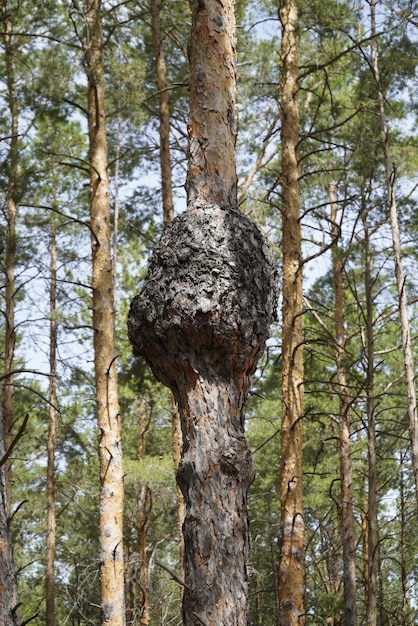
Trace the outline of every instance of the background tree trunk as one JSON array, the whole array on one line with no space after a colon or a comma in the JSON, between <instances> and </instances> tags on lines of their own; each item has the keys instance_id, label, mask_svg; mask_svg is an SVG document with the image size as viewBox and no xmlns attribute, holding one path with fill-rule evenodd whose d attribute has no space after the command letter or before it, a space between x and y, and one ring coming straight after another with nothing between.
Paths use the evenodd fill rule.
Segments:
<instances>
[{"instance_id":1,"label":"background tree trunk","mask_svg":"<svg viewBox=\"0 0 418 626\"><path fill-rule=\"evenodd\" d=\"M343 553L343 585L344 589L343 612L343 626L355 626L357 620L356 615L356 577L355 554L356 549L355 538L355 523L353 503L353 482L351 456L350 421L351 401L350 390L347 383L346 360L346 341L344 327L344 265L338 243L341 233L341 229L338 221L335 185L330 182L329 189L329 197L331 209L332 257L334 292L335 342L335 357L337 373L337 390L339 405L339 437L340 481L341 485L340 504L341 533Z\"/></svg>"},{"instance_id":2,"label":"background tree trunk","mask_svg":"<svg viewBox=\"0 0 418 626\"><path fill-rule=\"evenodd\" d=\"M365 238L364 242L365 248L365 284L366 306L366 353L367 357L366 374L367 406L368 465L367 525L368 529L367 536L368 540L366 564L367 568L367 578L366 617L368 626L377 626L377 609L378 537L377 483L376 425L376 415L374 381L375 359L373 316L373 289L372 266L372 252L366 211L362 208L361 215Z\"/></svg>"},{"instance_id":3,"label":"background tree trunk","mask_svg":"<svg viewBox=\"0 0 418 626\"><path fill-rule=\"evenodd\" d=\"M279 16L282 28L281 59L281 102L282 124L281 130L282 152L281 186L282 192L282 260L283 272L282 339L282 408L280 475L280 498L281 502L279 546L280 552L278 582L279 610L278 626L302 626L305 622L305 588L303 494L302 462L304 365L303 360L303 324L300 201L300 176L298 150L299 140L298 83L298 63L297 10L293 0L282 0L279 5Z\"/></svg>"},{"instance_id":4,"label":"background tree trunk","mask_svg":"<svg viewBox=\"0 0 418 626\"><path fill-rule=\"evenodd\" d=\"M160 147L160 165L162 189L163 224L165 229L174 220L174 206L172 186L172 170L170 140L170 115L169 96L167 80L167 71L162 38L160 14L161 6L160 0L151 0L152 22L152 39L155 58L157 88L158 92L160 126L159 124ZM172 407L172 429L173 461L176 473L181 459L182 438L180 415L173 396ZM184 543L182 529L184 518L184 502L180 487L176 485L177 508L179 532L179 551L181 575L181 579L184 579L183 565L184 551ZM184 588L181 587L181 594Z\"/></svg>"},{"instance_id":5,"label":"background tree trunk","mask_svg":"<svg viewBox=\"0 0 418 626\"><path fill-rule=\"evenodd\" d=\"M5 626L19 626L20 622L17 610L18 609L17 586L13 560L12 540L9 526L6 483L6 470L4 460L5 450L3 440L3 430L0 433L0 538L0 623Z\"/></svg>"},{"instance_id":6,"label":"background tree trunk","mask_svg":"<svg viewBox=\"0 0 418 626\"><path fill-rule=\"evenodd\" d=\"M57 260L55 216L52 212L51 219L50 256L50 364L49 399L48 437L47 444L48 455L47 466L47 521L45 582L46 592L46 626L55 626L55 567L56 533L55 481L55 452L56 444L57 384L56 376L57 372L56 364L57 342L56 302L57 292Z\"/></svg>"},{"instance_id":7,"label":"background tree trunk","mask_svg":"<svg viewBox=\"0 0 418 626\"><path fill-rule=\"evenodd\" d=\"M19 139L19 118L14 66L15 52L12 39L9 9L7 0L1 0L1 11L5 52L5 63L7 87L7 100L10 117L10 139L8 160L6 200L7 210L7 231L5 241L5 307L4 372L7 376L3 385L1 397L1 405L3 420L4 444L6 451L12 442L12 430L15 419L15 394L13 370L14 366L16 337L15 320L15 290L16 239L18 176L19 153L18 149ZM11 471L12 461L10 457L6 462L5 487L7 491L7 509L10 513L11 503Z\"/></svg>"},{"instance_id":8,"label":"background tree trunk","mask_svg":"<svg viewBox=\"0 0 418 626\"><path fill-rule=\"evenodd\" d=\"M100 5L100 0L87 0L87 20L88 34L86 50L86 62L88 81L88 109L90 184L90 204L92 239L92 269L95 384L99 441L100 483L99 538L100 544L101 624L108 626L122 626L125 622L123 551L123 475L119 408L115 359L113 281L111 250L107 144L105 119L102 36Z\"/></svg>"},{"instance_id":9,"label":"background tree trunk","mask_svg":"<svg viewBox=\"0 0 418 626\"><path fill-rule=\"evenodd\" d=\"M152 41L155 58L157 87L158 91L159 111L160 163L162 187L163 221L165 227L171 223L174 217L174 208L172 188L172 184L170 138L170 118L169 95L167 87L167 72L163 46L160 18L160 0L151 0L152 32Z\"/></svg>"},{"instance_id":10,"label":"background tree trunk","mask_svg":"<svg viewBox=\"0 0 418 626\"><path fill-rule=\"evenodd\" d=\"M415 491L418 513L418 424L417 401L415 382L415 374L411 335L408 312L407 294L408 290L402 264L401 245L397 211L397 205L395 191L395 171L392 159L389 140L389 132L386 118L385 103L385 98L382 88L380 77L378 43L376 35L376 17L375 12L376 0L370 0L371 32L372 36L371 51L371 67L376 86L378 110L379 117L388 196L389 212L395 268L396 283L397 287L404 359L404 365L407 390L407 409L411 446L411 455L415 486Z\"/></svg>"}]
</instances>

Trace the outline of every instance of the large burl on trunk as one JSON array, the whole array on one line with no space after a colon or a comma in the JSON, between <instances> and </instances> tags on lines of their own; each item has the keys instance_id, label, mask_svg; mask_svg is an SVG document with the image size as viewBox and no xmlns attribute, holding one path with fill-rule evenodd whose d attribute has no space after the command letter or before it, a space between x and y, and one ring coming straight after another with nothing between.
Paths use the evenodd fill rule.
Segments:
<instances>
[{"instance_id":1,"label":"large burl on trunk","mask_svg":"<svg viewBox=\"0 0 418 626\"><path fill-rule=\"evenodd\" d=\"M247 491L253 479L252 457L245 440L242 410L257 361L263 350L276 307L275 271L270 252L260 231L248 218L237 210L208 205L195 210L189 210L177 217L165 231L151 258L148 275L141 293L132 302L128 323L129 335L135 354L145 358L160 381L172 389L180 410L184 443L177 479L185 499L186 512L183 529L185 544L185 590L183 602L183 617L185 625L242 626L247 623L247 581L246 562L248 547Z\"/></svg>"}]
</instances>

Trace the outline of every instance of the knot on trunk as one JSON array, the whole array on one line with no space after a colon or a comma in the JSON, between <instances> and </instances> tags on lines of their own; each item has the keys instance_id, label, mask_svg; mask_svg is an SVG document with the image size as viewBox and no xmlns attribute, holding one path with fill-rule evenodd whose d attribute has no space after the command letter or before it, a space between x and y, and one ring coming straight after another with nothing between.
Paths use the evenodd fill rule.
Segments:
<instances>
[{"instance_id":1,"label":"knot on trunk","mask_svg":"<svg viewBox=\"0 0 418 626\"><path fill-rule=\"evenodd\" d=\"M268 336L269 326L275 317L277 302L276 272L271 253L264 237L256 225L240 211L214 206L206 206L180 214L164 232L152 255L143 289L132 301L128 321L128 332L135 354L144 357L159 380L173 389L195 374L219 376L236 381L253 373Z\"/></svg>"}]
</instances>

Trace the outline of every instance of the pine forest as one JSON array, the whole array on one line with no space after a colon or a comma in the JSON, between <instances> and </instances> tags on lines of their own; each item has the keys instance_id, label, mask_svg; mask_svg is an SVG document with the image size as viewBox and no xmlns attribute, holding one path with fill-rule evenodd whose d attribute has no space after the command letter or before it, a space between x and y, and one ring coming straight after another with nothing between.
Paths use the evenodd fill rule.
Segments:
<instances>
[{"instance_id":1,"label":"pine forest","mask_svg":"<svg viewBox=\"0 0 418 626\"><path fill-rule=\"evenodd\" d=\"M413 626L418 623L418 421L415 366L418 351L418 0L4 0L0 2L0 626Z\"/></svg>"}]
</instances>

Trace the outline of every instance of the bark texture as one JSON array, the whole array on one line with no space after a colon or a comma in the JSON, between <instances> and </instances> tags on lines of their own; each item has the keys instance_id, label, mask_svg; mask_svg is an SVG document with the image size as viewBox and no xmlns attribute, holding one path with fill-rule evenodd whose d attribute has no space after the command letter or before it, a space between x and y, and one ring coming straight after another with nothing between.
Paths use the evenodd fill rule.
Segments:
<instances>
[{"instance_id":1,"label":"bark texture","mask_svg":"<svg viewBox=\"0 0 418 626\"><path fill-rule=\"evenodd\" d=\"M242 410L251 377L264 346L276 306L275 272L270 254L260 230L247 218L237 211L209 206L179 215L165 231L152 256L147 279L141 294L132 301L128 325L130 338L136 354L145 357L159 380L172 389L178 404L182 423L183 447L177 478L185 499L186 510L183 529L185 544L185 589L183 603L184 624L190 625L200 624L234 626L245 624L247 617L247 583L246 560L248 552L247 490L253 478L252 458L244 437Z\"/></svg>"},{"instance_id":2,"label":"bark texture","mask_svg":"<svg viewBox=\"0 0 418 626\"><path fill-rule=\"evenodd\" d=\"M304 373L303 352L302 248L300 204L300 174L298 148L299 144L298 73L297 9L293 0L282 0L279 4L279 16L282 28L281 61L282 78L281 85L281 112L282 168L281 172L282 194L282 253L283 275L282 336L282 395L283 403L281 433L280 483L281 515L279 544L280 548L278 580L278 625L283 626L302 626L305 622L305 584L304 537L302 469Z\"/></svg>"},{"instance_id":3,"label":"bark texture","mask_svg":"<svg viewBox=\"0 0 418 626\"><path fill-rule=\"evenodd\" d=\"M191 0L192 23L189 47L190 77L190 119L188 130L190 143L189 164L186 188L189 208L197 208L209 204L236 207L237 181L235 158L235 142L237 129L236 116L236 62L235 53L236 43L234 5L233 0Z\"/></svg>"},{"instance_id":4,"label":"bark texture","mask_svg":"<svg viewBox=\"0 0 418 626\"><path fill-rule=\"evenodd\" d=\"M103 57L100 6L99 0L87 0L88 45L86 49L86 62L88 81L88 109L90 188L90 206L92 238L92 275L95 380L96 402L99 437L100 487L99 530L101 578L101 624L108 626L123 626L125 621L124 582L122 525L123 519L123 476L120 424L115 358L113 280L110 229L110 214L106 125L104 101Z\"/></svg>"},{"instance_id":5,"label":"bark texture","mask_svg":"<svg viewBox=\"0 0 418 626\"><path fill-rule=\"evenodd\" d=\"M172 389L180 414L183 438L182 456L177 473L177 480L185 499L185 517L183 526L185 583L183 602L183 621L186 626L241 626L247 623L248 604L246 563L248 552L247 490L253 478L252 458L245 439L242 411L251 378L264 346L277 303L274 264L265 241L257 227L237 209L235 153L236 122L235 95L235 31L234 4L232 0L191 0L192 24L189 48L190 66L190 150L187 183L188 211L177 217L165 230L152 256L143 290L132 302L128 322L129 336L136 354L144 357L159 380Z\"/></svg>"}]
</instances>

